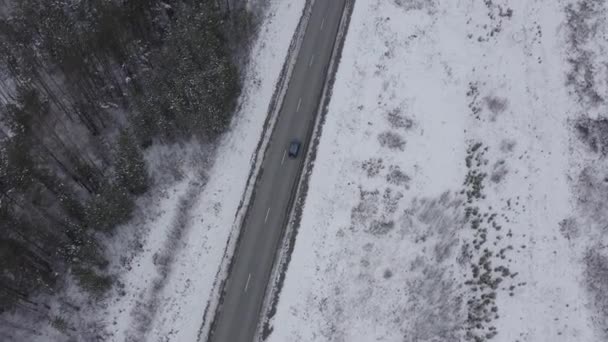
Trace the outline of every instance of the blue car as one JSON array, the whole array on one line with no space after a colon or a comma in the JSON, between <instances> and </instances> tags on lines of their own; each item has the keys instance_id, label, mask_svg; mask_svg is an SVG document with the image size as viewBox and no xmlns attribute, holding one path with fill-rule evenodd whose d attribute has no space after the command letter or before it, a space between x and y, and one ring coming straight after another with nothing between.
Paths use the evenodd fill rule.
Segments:
<instances>
[{"instance_id":1,"label":"blue car","mask_svg":"<svg viewBox=\"0 0 608 342\"><path fill-rule=\"evenodd\" d=\"M293 140L289 145L288 154L290 158L295 158L297 157L301 146L301 142L297 140Z\"/></svg>"}]
</instances>

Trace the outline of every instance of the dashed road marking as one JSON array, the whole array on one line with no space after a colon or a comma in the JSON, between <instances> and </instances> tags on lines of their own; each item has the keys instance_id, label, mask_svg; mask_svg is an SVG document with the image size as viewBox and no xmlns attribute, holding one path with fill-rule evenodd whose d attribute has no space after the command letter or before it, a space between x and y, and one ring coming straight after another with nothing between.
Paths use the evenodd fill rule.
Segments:
<instances>
[{"instance_id":1,"label":"dashed road marking","mask_svg":"<svg viewBox=\"0 0 608 342\"><path fill-rule=\"evenodd\" d=\"M249 283L251 278L251 274L249 274L247 280L244 290L244 292L247 292Z\"/></svg>"}]
</instances>

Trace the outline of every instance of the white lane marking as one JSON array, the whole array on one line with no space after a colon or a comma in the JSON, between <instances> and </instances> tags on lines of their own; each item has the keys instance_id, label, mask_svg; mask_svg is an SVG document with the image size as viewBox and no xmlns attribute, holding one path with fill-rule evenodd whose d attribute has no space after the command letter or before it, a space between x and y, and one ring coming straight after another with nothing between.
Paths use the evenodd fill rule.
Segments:
<instances>
[{"instance_id":1,"label":"white lane marking","mask_svg":"<svg viewBox=\"0 0 608 342\"><path fill-rule=\"evenodd\" d=\"M283 155L282 158L281 165L283 165L285 158L286 154L286 150L285 150Z\"/></svg>"},{"instance_id":2,"label":"white lane marking","mask_svg":"<svg viewBox=\"0 0 608 342\"><path fill-rule=\"evenodd\" d=\"M320 28L322 30L323 30L325 21L325 16L322 20L322 22Z\"/></svg>"},{"instance_id":3,"label":"white lane marking","mask_svg":"<svg viewBox=\"0 0 608 342\"><path fill-rule=\"evenodd\" d=\"M269 215L270 208L268 208L265 218L264 222L266 223L267 220Z\"/></svg>"},{"instance_id":4,"label":"white lane marking","mask_svg":"<svg viewBox=\"0 0 608 342\"><path fill-rule=\"evenodd\" d=\"M314 54L313 54L310 59L308 67L311 67L313 63L315 55L314 57Z\"/></svg>"},{"instance_id":5,"label":"white lane marking","mask_svg":"<svg viewBox=\"0 0 608 342\"><path fill-rule=\"evenodd\" d=\"M299 111L301 104L302 100L300 97L297 107L296 112L300 112Z\"/></svg>"},{"instance_id":6,"label":"white lane marking","mask_svg":"<svg viewBox=\"0 0 608 342\"><path fill-rule=\"evenodd\" d=\"M251 278L251 274L249 274L247 280L246 285L244 291L247 292L249 283Z\"/></svg>"}]
</instances>

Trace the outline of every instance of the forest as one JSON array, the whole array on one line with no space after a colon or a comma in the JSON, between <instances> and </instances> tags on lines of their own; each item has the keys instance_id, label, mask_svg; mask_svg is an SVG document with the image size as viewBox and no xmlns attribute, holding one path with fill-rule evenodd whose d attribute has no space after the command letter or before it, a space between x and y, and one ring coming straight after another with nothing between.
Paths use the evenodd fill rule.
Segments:
<instances>
[{"instance_id":1,"label":"forest","mask_svg":"<svg viewBox=\"0 0 608 342\"><path fill-rule=\"evenodd\" d=\"M45 304L34 299L52 295L65 277L71 277L92 297L101 296L112 287L112 278L107 271L108 259L102 237L112 234L131 218L137 197L147 192L152 186L144 154L150 146L194 139L212 144L228 129L240 90L244 50L252 30L251 16L244 6L215 0L0 0L0 311L21 309L39 312L45 310Z\"/></svg>"}]
</instances>

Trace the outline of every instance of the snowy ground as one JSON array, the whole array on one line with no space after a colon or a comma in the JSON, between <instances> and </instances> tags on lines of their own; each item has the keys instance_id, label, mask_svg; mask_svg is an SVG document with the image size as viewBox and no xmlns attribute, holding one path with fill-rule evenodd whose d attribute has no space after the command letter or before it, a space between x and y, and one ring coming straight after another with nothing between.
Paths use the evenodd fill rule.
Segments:
<instances>
[{"instance_id":1,"label":"snowy ground","mask_svg":"<svg viewBox=\"0 0 608 342\"><path fill-rule=\"evenodd\" d=\"M608 108L607 5L604 1L504 0L357 0L339 67L292 257L267 341L604 341L608 340L608 258L606 231L608 220Z\"/></svg>"},{"instance_id":2,"label":"snowy ground","mask_svg":"<svg viewBox=\"0 0 608 342\"><path fill-rule=\"evenodd\" d=\"M208 303L216 294L220 266L231 252L232 243L238 233L239 207L246 192L246 187L269 108L290 44L304 7L305 0L271 0L257 40L252 49L252 60L247 75L239 109L231 130L214 150L199 146L156 147L147 155L155 172L153 177L160 185L139 201L139 218L128 226L119 228L123 233L108 244L116 249L108 252L114 257L112 268L118 284L110 297L98 302L86 302L75 287L61 295L63 304L54 303L51 318L60 332L50 327L44 329L36 328L39 341L92 340L115 341L191 341L204 340L206 336L203 327L213 316L213 305ZM65 302L79 305L80 311L59 309L66 308ZM23 338L33 342L37 337L29 336Z\"/></svg>"}]
</instances>

